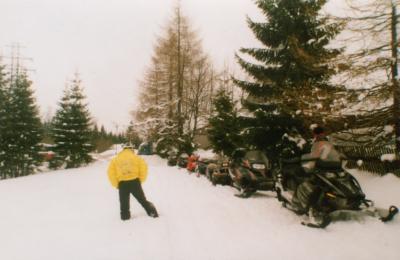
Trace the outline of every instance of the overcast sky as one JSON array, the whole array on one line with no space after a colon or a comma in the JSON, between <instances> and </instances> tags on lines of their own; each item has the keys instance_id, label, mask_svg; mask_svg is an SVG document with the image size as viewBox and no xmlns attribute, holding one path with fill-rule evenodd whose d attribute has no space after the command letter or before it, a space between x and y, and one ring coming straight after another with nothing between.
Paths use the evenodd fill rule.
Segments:
<instances>
[{"instance_id":1,"label":"overcast sky","mask_svg":"<svg viewBox=\"0 0 400 260\"><path fill-rule=\"evenodd\" d=\"M99 124L105 125L107 129L116 131L116 124L121 130L129 123L131 111L137 102L138 82L142 77L145 68L149 63L155 41L171 14L177 0L0 0L0 55L9 57L11 49L7 46L15 42L22 45L21 56L32 58L34 60L24 62L25 66L35 70L29 73L34 85L35 93L42 115L55 111L63 89L67 80L72 78L75 72L80 73L92 116ZM203 41L204 50L211 56L216 66L220 68L226 63L234 66L234 52L241 47L251 47L257 44L246 23L246 14L255 19L261 19L260 12L251 0L181 0L182 12L187 16ZM3 63L8 63L7 58L3 58Z\"/></svg>"}]
</instances>

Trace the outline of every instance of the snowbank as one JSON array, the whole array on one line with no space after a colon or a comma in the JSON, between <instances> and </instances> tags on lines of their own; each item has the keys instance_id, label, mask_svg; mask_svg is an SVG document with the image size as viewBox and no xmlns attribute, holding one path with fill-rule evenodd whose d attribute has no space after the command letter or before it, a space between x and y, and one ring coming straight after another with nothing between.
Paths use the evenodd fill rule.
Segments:
<instances>
[{"instance_id":1,"label":"snowbank","mask_svg":"<svg viewBox=\"0 0 400 260\"><path fill-rule=\"evenodd\" d=\"M215 158L216 154L211 150L206 150L200 149L195 152L200 156L200 159L210 159Z\"/></svg>"}]
</instances>

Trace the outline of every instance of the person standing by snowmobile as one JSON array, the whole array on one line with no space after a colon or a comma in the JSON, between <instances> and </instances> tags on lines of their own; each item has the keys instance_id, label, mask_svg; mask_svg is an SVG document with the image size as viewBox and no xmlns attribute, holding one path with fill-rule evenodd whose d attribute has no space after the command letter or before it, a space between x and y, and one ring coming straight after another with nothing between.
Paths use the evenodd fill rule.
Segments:
<instances>
[{"instance_id":1,"label":"person standing by snowmobile","mask_svg":"<svg viewBox=\"0 0 400 260\"><path fill-rule=\"evenodd\" d=\"M147 200L144 193L141 184L147 179L147 164L141 157L135 154L132 144L127 144L119 154L111 160L108 170L108 174L109 180L113 186L119 190L120 212L121 220L127 220L131 218L130 209L130 194L132 194L135 198L143 207L148 215L155 218L158 217L157 211L153 204Z\"/></svg>"},{"instance_id":2,"label":"person standing by snowmobile","mask_svg":"<svg viewBox=\"0 0 400 260\"><path fill-rule=\"evenodd\" d=\"M301 160L304 161L311 160L307 164L303 165L304 169L308 172L313 172L318 164L316 163L329 164L340 164L342 156L334 147L332 143L330 143L327 137L323 128L318 126L313 129L314 144L313 143L310 154L306 154L301 157Z\"/></svg>"},{"instance_id":3,"label":"person standing by snowmobile","mask_svg":"<svg viewBox=\"0 0 400 260\"><path fill-rule=\"evenodd\" d=\"M314 142L311 149L311 153L303 155L301 158L302 161L309 161L303 165L303 169L308 173L313 173L318 164L333 165L340 167L341 165L341 156L339 152L334 148L333 144L329 142L327 137L323 128L318 126L313 129ZM318 189L313 183L312 178L309 178L299 185L294 194L292 201L293 205L299 213L306 213L311 205L312 205L318 194Z\"/></svg>"},{"instance_id":4,"label":"person standing by snowmobile","mask_svg":"<svg viewBox=\"0 0 400 260\"><path fill-rule=\"evenodd\" d=\"M242 190L241 194L237 195L238 197L247 198L251 196L257 190L254 188L257 178L251 169L248 158L245 158L246 152L243 148L237 148L232 154L232 161L230 166L233 171L235 176L233 181L239 185Z\"/></svg>"}]
</instances>

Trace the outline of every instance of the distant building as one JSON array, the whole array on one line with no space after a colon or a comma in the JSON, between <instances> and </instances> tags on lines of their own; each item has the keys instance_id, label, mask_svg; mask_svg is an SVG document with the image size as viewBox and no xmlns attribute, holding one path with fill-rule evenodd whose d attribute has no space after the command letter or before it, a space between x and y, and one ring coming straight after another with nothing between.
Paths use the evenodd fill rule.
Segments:
<instances>
[{"instance_id":1,"label":"distant building","mask_svg":"<svg viewBox=\"0 0 400 260\"><path fill-rule=\"evenodd\" d=\"M211 143L208 137L207 131L205 126L204 128L198 129L197 133L194 137L194 143L197 144L200 149L202 149L206 150L210 148L211 147Z\"/></svg>"}]
</instances>

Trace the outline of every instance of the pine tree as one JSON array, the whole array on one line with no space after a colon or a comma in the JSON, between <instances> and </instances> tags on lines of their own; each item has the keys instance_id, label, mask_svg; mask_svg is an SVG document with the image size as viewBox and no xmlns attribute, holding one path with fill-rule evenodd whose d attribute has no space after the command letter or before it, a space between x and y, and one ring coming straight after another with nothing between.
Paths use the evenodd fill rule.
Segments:
<instances>
[{"instance_id":1,"label":"pine tree","mask_svg":"<svg viewBox=\"0 0 400 260\"><path fill-rule=\"evenodd\" d=\"M209 120L209 127L207 130L209 139L212 145L214 152L219 153L221 152L229 157L235 149L243 146L243 139L240 135L241 129L239 123L237 112L234 102L230 99L230 95L226 91L222 89L217 94L214 100L215 113Z\"/></svg>"},{"instance_id":2,"label":"pine tree","mask_svg":"<svg viewBox=\"0 0 400 260\"><path fill-rule=\"evenodd\" d=\"M58 105L59 107L56 112L52 120L51 131L51 137L54 142L53 151L55 152L55 156L53 158L50 162L49 166L54 169L59 167L63 164L65 159L69 154L65 144L70 143L69 136L64 135L70 130L67 123L69 110L70 96L70 91L67 85L63 93L61 100Z\"/></svg>"},{"instance_id":3,"label":"pine tree","mask_svg":"<svg viewBox=\"0 0 400 260\"><path fill-rule=\"evenodd\" d=\"M8 103L8 99L7 90L8 82L7 75L5 71L5 65L0 64L0 178L6 178L5 161L5 156L7 144L5 137L6 126L7 116L6 108ZM0 61L1 63L1 58Z\"/></svg>"},{"instance_id":4,"label":"pine tree","mask_svg":"<svg viewBox=\"0 0 400 260\"><path fill-rule=\"evenodd\" d=\"M106 136L107 138L107 133L103 124L100 129L100 136L105 138Z\"/></svg>"},{"instance_id":5,"label":"pine tree","mask_svg":"<svg viewBox=\"0 0 400 260\"><path fill-rule=\"evenodd\" d=\"M91 121L88 109L85 103L85 97L81 86L81 82L77 75L70 85L66 88L58 109L53 120L52 135L55 143L54 150L56 154L55 159L51 162L50 167L57 168L64 164L66 168L75 168L92 161L92 157L90 156L89 152L93 150L93 146L90 142L91 136Z\"/></svg>"},{"instance_id":6,"label":"pine tree","mask_svg":"<svg viewBox=\"0 0 400 260\"><path fill-rule=\"evenodd\" d=\"M248 18L249 26L258 40L263 44L264 48L242 48L239 52L250 56L258 62L250 63L237 55L238 64L253 78L251 82L235 79L236 84L249 94L243 103L244 107L250 111L252 115L243 119L243 124L248 128L248 141L264 151L270 156L279 155L279 144L285 134L302 134L307 132L305 125L306 119L319 120L329 113L331 109L333 95L338 89L329 84L329 80L334 71L331 61L341 52L337 49L328 49L327 44L339 33L340 25L329 22L328 18L321 15L320 10L327 0L257 0L256 3L266 17L266 22L255 22Z\"/></svg>"},{"instance_id":7,"label":"pine tree","mask_svg":"<svg viewBox=\"0 0 400 260\"><path fill-rule=\"evenodd\" d=\"M40 143L42 139L42 128L37 105L33 96L33 91L31 87L32 83L28 78L25 72L20 72L18 69L10 85L9 92L9 101L5 110L7 114L6 124L5 125L6 129L5 136L7 146L5 150L5 166L9 176L16 177L32 174L41 163L42 158L39 153L41 149Z\"/></svg>"}]
</instances>

